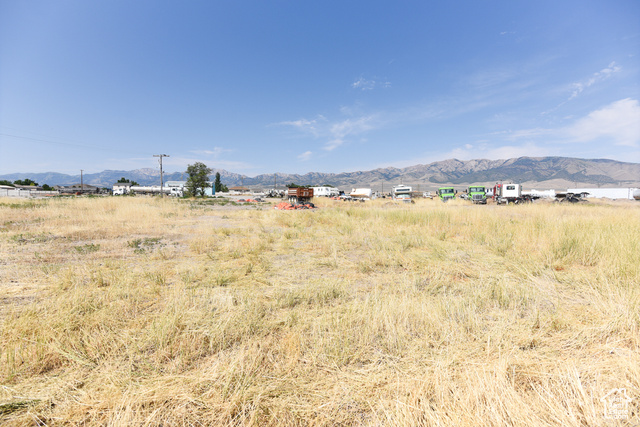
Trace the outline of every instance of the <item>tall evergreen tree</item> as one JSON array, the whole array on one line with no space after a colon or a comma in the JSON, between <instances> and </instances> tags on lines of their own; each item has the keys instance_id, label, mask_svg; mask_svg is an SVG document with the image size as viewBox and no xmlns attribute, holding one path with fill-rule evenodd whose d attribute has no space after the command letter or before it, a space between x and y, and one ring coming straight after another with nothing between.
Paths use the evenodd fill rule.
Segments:
<instances>
[{"instance_id":1,"label":"tall evergreen tree","mask_svg":"<svg viewBox=\"0 0 640 427\"><path fill-rule=\"evenodd\" d=\"M215 192L217 193L222 191L222 189L221 176L219 172L216 172L214 184L215 186Z\"/></svg>"}]
</instances>

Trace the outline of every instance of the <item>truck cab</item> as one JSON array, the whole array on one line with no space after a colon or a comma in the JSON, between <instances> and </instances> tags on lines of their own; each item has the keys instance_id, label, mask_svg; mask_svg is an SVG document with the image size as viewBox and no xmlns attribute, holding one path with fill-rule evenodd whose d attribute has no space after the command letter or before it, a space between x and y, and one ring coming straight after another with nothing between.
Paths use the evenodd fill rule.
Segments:
<instances>
[{"instance_id":1,"label":"truck cab","mask_svg":"<svg viewBox=\"0 0 640 427\"><path fill-rule=\"evenodd\" d=\"M523 196L522 192L522 188L521 184L507 183L509 184L497 184L494 188L494 193L493 197L497 204L505 204L514 203L516 204L524 202L530 202L534 199L530 196Z\"/></svg>"},{"instance_id":2,"label":"truck cab","mask_svg":"<svg viewBox=\"0 0 640 427\"><path fill-rule=\"evenodd\" d=\"M455 198L455 189L452 187L442 187L438 189L437 193L440 199L444 202L446 202Z\"/></svg>"},{"instance_id":3,"label":"truck cab","mask_svg":"<svg viewBox=\"0 0 640 427\"><path fill-rule=\"evenodd\" d=\"M472 201L475 204L487 204L486 190L484 186L469 186L467 191L467 195L468 199Z\"/></svg>"}]
</instances>

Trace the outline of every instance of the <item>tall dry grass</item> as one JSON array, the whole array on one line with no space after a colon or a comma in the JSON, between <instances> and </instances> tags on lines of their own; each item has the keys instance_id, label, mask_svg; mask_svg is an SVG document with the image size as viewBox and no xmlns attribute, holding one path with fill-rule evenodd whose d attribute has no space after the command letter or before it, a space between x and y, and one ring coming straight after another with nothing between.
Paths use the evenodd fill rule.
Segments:
<instances>
[{"instance_id":1,"label":"tall dry grass","mask_svg":"<svg viewBox=\"0 0 640 427\"><path fill-rule=\"evenodd\" d=\"M640 205L631 203L537 204L522 206L480 206L424 200L414 205L396 205L381 200L359 205L320 199L318 211L281 211L266 208L213 206L191 201L126 197L37 201L0 201L0 421L5 424L210 425L619 425L637 423L640 392ZM602 398L613 388L625 388L632 400L627 420L605 420Z\"/></svg>"}]
</instances>

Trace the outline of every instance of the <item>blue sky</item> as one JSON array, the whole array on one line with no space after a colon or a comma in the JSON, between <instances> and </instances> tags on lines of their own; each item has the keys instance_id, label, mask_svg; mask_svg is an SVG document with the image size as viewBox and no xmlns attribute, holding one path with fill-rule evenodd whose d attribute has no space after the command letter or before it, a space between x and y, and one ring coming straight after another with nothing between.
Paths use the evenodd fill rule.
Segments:
<instances>
[{"instance_id":1,"label":"blue sky","mask_svg":"<svg viewBox=\"0 0 640 427\"><path fill-rule=\"evenodd\" d=\"M250 176L265 173L343 172L391 166L401 167L451 158L466 159L554 155L640 162L640 4L637 0L489 1L242 1L0 0L0 174L18 172L92 173L108 169L125 170L158 166L154 154L166 154L165 171L182 171L194 161Z\"/></svg>"}]
</instances>

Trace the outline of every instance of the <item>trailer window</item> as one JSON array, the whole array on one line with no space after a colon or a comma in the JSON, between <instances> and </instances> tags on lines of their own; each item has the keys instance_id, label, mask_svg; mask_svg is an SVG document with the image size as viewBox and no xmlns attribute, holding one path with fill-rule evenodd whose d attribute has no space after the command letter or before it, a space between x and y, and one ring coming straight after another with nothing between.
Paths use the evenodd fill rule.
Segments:
<instances>
[{"instance_id":1,"label":"trailer window","mask_svg":"<svg viewBox=\"0 0 640 427\"><path fill-rule=\"evenodd\" d=\"M516 186L515 188L515 185L509 185L505 188L508 190L515 190Z\"/></svg>"}]
</instances>

